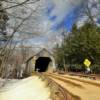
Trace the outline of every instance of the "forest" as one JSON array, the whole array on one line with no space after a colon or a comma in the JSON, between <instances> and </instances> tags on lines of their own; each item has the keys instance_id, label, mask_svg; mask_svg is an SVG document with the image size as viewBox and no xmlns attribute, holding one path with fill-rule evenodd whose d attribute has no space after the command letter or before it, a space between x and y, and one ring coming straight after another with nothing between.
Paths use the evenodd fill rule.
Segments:
<instances>
[{"instance_id":1,"label":"forest","mask_svg":"<svg viewBox=\"0 0 100 100\"><path fill-rule=\"evenodd\" d=\"M83 63L86 58L90 60L91 61L91 65L90 67L94 74L95 73L100 73L100 27L95 24L88 22L86 22L82 27L78 28L77 27L75 24L73 25L72 32L68 33L69 34L65 33L63 42L60 47L58 44L55 49L56 54L55 55L57 63L61 65L59 66L61 67L63 66L64 71L65 69L67 70L71 68L72 65L73 68L71 69L75 69L79 71L84 71L85 67L86 68L84 64Z\"/></svg>"}]
</instances>

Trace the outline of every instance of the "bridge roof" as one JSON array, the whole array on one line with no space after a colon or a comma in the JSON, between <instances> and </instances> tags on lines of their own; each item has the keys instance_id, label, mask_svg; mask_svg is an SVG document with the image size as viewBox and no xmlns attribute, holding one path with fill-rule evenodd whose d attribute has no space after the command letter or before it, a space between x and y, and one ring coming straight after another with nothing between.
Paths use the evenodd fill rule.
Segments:
<instances>
[{"instance_id":1,"label":"bridge roof","mask_svg":"<svg viewBox=\"0 0 100 100\"><path fill-rule=\"evenodd\" d=\"M40 57L45 55L49 56L53 56L53 53L52 53L48 50L45 48L44 48L37 53L31 56L26 62L28 62L35 56L40 56ZM44 53L45 53L45 54L44 55Z\"/></svg>"}]
</instances>

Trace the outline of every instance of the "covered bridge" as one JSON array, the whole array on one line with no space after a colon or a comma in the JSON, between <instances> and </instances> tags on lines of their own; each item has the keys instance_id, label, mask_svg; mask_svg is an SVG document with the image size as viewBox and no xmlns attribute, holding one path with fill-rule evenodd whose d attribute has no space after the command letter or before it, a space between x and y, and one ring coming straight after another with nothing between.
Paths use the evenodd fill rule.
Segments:
<instances>
[{"instance_id":1,"label":"covered bridge","mask_svg":"<svg viewBox=\"0 0 100 100\"><path fill-rule=\"evenodd\" d=\"M27 69L28 68L27 70L31 70L29 72L34 70L35 71L42 72L49 71L53 71L55 68L55 60L52 53L46 49L44 47L41 51L36 54L31 56L27 61L27 67L28 65Z\"/></svg>"}]
</instances>

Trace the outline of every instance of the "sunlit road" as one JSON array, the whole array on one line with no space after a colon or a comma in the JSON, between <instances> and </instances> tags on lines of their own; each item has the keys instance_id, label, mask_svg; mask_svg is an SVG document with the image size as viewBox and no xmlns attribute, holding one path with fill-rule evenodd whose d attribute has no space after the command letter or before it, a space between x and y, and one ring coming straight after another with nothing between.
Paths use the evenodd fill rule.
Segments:
<instances>
[{"instance_id":1,"label":"sunlit road","mask_svg":"<svg viewBox=\"0 0 100 100\"><path fill-rule=\"evenodd\" d=\"M48 87L47 89L45 82L44 82L36 76L32 76L34 77L29 77L29 78L18 81L18 82L5 87L5 88L0 89L0 100L52 100L48 97L50 97L50 91Z\"/></svg>"},{"instance_id":2,"label":"sunlit road","mask_svg":"<svg viewBox=\"0 0 100 100\"><path fill-rule=\"evenodd\" d=\"M77 76L78 77L74 76L64 75L54 74L50 73L52 74L46 74L46 76L47 76L57 83L68 91L72 96L77 98L77 100L100 100L100 81L93 80L82 78L80 78Z\"/></svg>"},{"instance_id":3,"label":"sunlit road","mask_svg":"<svg viewBox=\"0 0 100 100\"><path fill-rule=\"evenodd\" d=\"M33 76L31 77L17 81L14 83L10 85L10 84L0 89L0 100L51 100L50 97L51 95L49 87L46 87L46 83L43 81L37 76ZM72 97L73 98L76 100L100 100L100 81L87 79L83 78L80 78L77 76L62 75L50 73L47 73L43 74L44 75L47 77L48 77L54 81L66 90ZM42 76L42 73L41 75Z\"/></svg>"}]
</instances>

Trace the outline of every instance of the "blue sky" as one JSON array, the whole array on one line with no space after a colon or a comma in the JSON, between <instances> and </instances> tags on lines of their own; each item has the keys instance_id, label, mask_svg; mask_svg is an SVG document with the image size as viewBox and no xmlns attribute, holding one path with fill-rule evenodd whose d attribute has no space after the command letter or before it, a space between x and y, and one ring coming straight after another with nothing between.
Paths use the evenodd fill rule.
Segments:
<instances>
[{"instance_id":1,"label":"blue sky","mask_svg":"<svg viewBox=\"0 0 100 100\"><path fill-rule=\"evenodd\" d=\"M61 30L65 28L67 31L71 31L72 26L75 22L79 16L79 13L82 7L82 5L85 0L43 0L46 2L43 2L44 9L43 10L41 13L41 17L40 15L37 21L39 24L37 29L39 29L43 35L41 37L39 36L32 38L34 39L29 40L29 43L37 45L46 45L46 46L48 45L55 44L56 41L57 43L61 42L61 38L62 38L60 34L61 34Z\"/></svg>"},{"instance_id":2,"label":"blue sky","mask_svg":"<svg viewBox=\"0 0 100 100\"><path fill-rule=\"evenodd\" d=\"M79 5L78 7L76 7L73 9L67 14L66 14L65 18L60 22L62 23L54 24L56 25L52 26L52 29L56 31L57 30L61 28L65 28L67 31L71 31L72 27L72 25L76 22L80 15L80 11L81 9Z\"/></svg>"},{"instance_id":3,"label":"blue sky","mask_svg":"<svg viewBox=\"0 0 100 100\"><path fill-rule=\"evenodd\" d=\"M48 18L49 22L50 20L52 24L51 29L52 30L56 31L63 27L64 28L68 29L67 30L67 31L71 31L71 29L74 22L75 24L75 22L79 16L79 13L82 7L83 0L70 0L72 1L66 0L61 0L63 1L59 0L58 1L56 0L51 0L51 2L47 3L47 9L45 13ZM60 1L60 3L56 3L58 2ZM70 3L71 2L73 3Z\"/></svg>"},{"instance_id":4,"label":"blue sky","mask_svg":"<svg viewBox=\"0 0 100 100\"><path fill-rule=\"evenodd\" d=\"M43 3L42 5L44 9L43 8L41 12L40 10L40 14L41 14L38 18L37 16L36 24L37 22L36 26L33 21L33 25L37 27L33 28L36 29L37 33L39 33L39 31L42 36L37 36L29 40L30 43L33 44L31 43L38 45L43 45L47 44L49 45L53 43L52 41L56 41L57 39L57 42L61 41L62 36L61 38L60 36L61 32L61 30L65 28L67 31L71 31L72 27L73 24L78 21L83 23L84 20L85 18L85 21L87 20L86 15L84 19L84 17L84 14L82 18L81 16L79 21L80 12L83 8L84 7L84 3L88 1L86 0L43 0L45 2L42 2L42 0L40 1ZM30 23L31 27L26 28L28 29L31 28L32 30L32 23L31 25ZM100 23L100 19L98 19L99 24ZM94 4L93 6L95 6ZM94 11L95 13L95 10Z\"/></svg>"}]
</instances>

